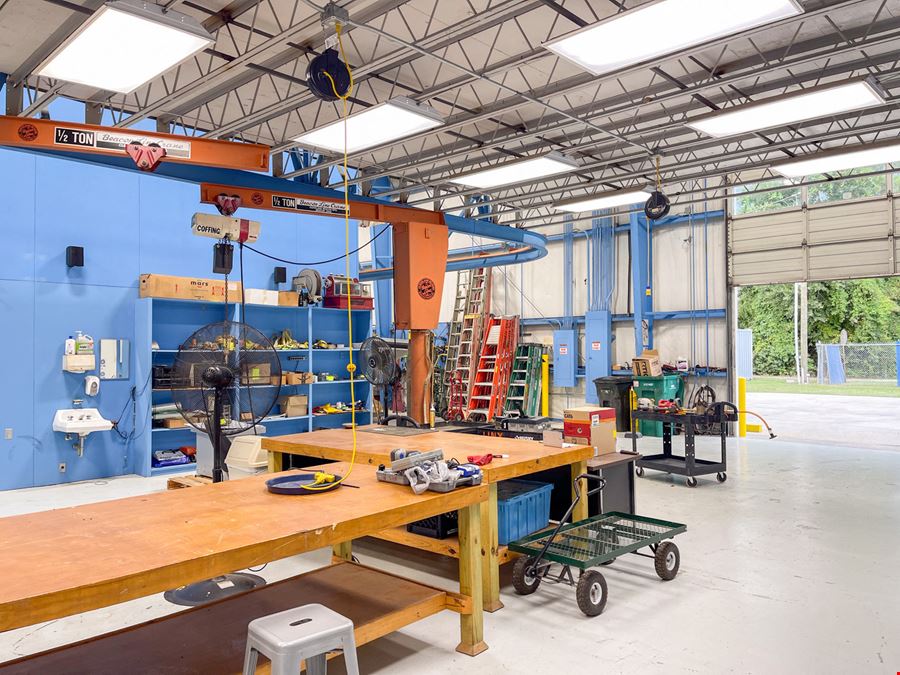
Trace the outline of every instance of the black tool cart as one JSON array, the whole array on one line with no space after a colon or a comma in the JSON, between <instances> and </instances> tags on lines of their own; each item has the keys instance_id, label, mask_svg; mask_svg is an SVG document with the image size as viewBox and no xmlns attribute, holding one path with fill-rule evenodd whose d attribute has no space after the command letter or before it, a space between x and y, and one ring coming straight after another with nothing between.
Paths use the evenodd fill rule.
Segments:
<instances>
[{"instance_id":1,"label":"black tool cart","mask_svg":"<svg viewBox=\"0 0 900 675\"><path fill-rule=\"evenodd\" d=\"M726 450L728 423L737 421L737 409L726 403L715 404L704 413L637 409L632 412L632 418L637 421L643 420L663 423L663 453L653 455L645 455L636 461L636 474L640 477L648 469L685 476L688 487L698 486L697 476L715 474L718 481L723 483L727 479ZM700 429L716 428L720 437L720 457L718 461L697 458L695 452L695 437ZM674 454L672 450L672 439L677 427L683 428L685 449L683 456ZM637 435L632 435L632 449L637 453Z\"/></svg>"}]
</instances>

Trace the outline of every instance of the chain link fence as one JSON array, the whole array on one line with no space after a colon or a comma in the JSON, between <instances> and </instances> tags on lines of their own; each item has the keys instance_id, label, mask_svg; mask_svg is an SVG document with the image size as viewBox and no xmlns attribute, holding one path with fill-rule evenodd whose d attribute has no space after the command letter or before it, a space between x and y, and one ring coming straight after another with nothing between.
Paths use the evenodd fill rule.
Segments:
<instances>
[{"instance_id":1,"label":"chain link fence","mask_svg":"<svg viewBox=\"0 0 900 675\"><path fill-rule=\"evenodd\" d=\"M851 382L897 383L897 363L900 356L900 343L862 343L826 344L818 343L817 348L817 380L819 384L843 384Z\"/></svg>"}]
</instances>

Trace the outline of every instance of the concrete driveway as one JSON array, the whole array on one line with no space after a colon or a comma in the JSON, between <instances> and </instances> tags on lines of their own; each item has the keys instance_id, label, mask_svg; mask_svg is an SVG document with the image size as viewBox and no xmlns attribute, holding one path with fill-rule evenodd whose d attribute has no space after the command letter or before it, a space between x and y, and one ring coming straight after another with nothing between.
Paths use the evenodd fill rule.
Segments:
<instances>
[{"instance_id":1,"label":"concrete driveway","mask_svg":"<svg viewBox=\"0 0 900 675\"><path fill-rule=\"evenodd\" d=\"M769 393L749 393L747 397L748 409L765 417L779 438L851 446L900 450L900 398ZM748 415L748 424L759 422Z\"/></svg>"}]
</instances>

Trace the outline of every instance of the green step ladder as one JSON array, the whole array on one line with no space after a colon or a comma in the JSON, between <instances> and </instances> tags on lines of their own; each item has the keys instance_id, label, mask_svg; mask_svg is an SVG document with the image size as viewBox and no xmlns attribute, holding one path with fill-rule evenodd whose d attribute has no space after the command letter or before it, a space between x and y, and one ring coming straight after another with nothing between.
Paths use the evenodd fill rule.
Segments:
<instances>
[{"instance_id":1,"label":"green step ladder","mask_svg":"<svg viewBox=\"0 0 900 675\"><path fill-rule=\"evenodd\" d=\"M527 343L517 346L504 409L505 413L521 411L525 416L532 417L539 415L540 411L541 387L541 369L543 350L543 345Z\"/></svg>"}]
</instances>

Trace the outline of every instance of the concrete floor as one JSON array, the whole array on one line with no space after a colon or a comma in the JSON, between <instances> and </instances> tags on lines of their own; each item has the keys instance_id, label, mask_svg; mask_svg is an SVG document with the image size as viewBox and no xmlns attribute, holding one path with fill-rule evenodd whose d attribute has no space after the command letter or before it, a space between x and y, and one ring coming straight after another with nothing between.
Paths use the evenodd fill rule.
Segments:
<instances>
[{"instance_id":1,"label":"concrete floor","mask_svg":"<svg viewBox=\"0 0 900 675\"><path fill-rule=\"evenodd\" d=\"M681 571L677 579L664 584L654 574L651 561L632 556L603 569L610 587L605 614L590 620L579 613L571 588L548 586L525 598L512 592L508 566L502 571L504 610L485 616L487 652L474 659L457 654L458 617L446 611L359 649L363 673L426 673L621 672L896 673L900 667L900 547L896 544L900 523L900 453L853 447L827 446L755 439L733 444L729 451L729 480L724 485L705 478L697 489L688 489L681 480L650 473L638 482L639 512L688 523L688 531L677 539L682 555ZM0 659L31 653L172 612L159 595L105 609L0 634ZM0 493L0 516L162 489L163 480L128 477L101 482ZM355 549L361 561L437 584L453 585L453 562L387 544L360 542ZM262 573L269 581L328 563L328 550L272 563ZM654 440L644 438L645 451L653 451Z\"/></svg>"},{"instance_id":2,"label":"concrete floor","mask_svg":"<svg viewBox=\"0 0 900 675\"><path fill-rule=\"evenodd\" d=\"M900 450L900 398L857 396L844 396L783 393L748 393L747 398L748 408L762 415L774 429L779 438L826 444L847 445L847 438L853 438L852 445L893 450ZM756 419L749 417L748 423L759 423Z\"/></svg>"}]
</instances>

